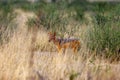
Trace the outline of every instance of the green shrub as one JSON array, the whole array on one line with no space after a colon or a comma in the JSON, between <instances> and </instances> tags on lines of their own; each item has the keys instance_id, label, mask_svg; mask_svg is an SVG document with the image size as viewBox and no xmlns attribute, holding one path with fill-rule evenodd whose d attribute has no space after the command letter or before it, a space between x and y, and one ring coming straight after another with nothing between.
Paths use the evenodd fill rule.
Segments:
<instances>
[{"instance_id":1,"label":"green shrub","mask_svg":"<svg viewBox=\"0 0 120 80\"><path fill-rule=\"evenodd\" d=\"M68 11L64 10L66 9L65 6L67 4L64 4L64 6L60 6L63 4L59 3L44 3L41 5L40 6L41 9L37 11L37 15L38 19L37 17L36 21L33 22L37 22L39 25L43 25L44 28L51 31L51 30L54 31L59 30L60 31L64 31L65 29L65 27L68 21L68 16L66 17L63 16L68 14L68 15L70 14L66 12ZM28 24L30 20L31 21L30 19L28 22Z\"/></svg>"},{"instance_id":2,"label":"green shrub","mask_svg":"<svg viewBox=\"0 0 120 80\"><path fill-rule=\"evenodd\" d=\"M94 26L90 31L89 29L88 36L88 43L87 41L89 49L98 52L96 53L101 53L105 52L106 57L109 56L113 56L114 52L117 56L118 52L119 48L120 50L120 27L113 23L109 23L111 22L107 23L106 22L105 26ZM111 25L112 24L114 25Z\"/></svg>"},{"instance_id":3,"label":"green shrub","mask_svg":"<svg viewBox=\"0 0 120 80\"><path fill-rule=\"evenodd\" d=\"M88 48L92 51L96 51L97 54L101 55L105 55L105 57L109 57L116 56L116 57L120 56L119 52L120 48L120 25L119 20L120 22L119 9L118 11L119 7L119 4L111 4L111 5L108 3L98 3L100 4L95 4L93 10L95 12L95 16L91 18L93 18L93 27L89 29L88 33L87 34L87 44ZM106 4L108 5L105 5ZM114 7L111 7L112 6Z\"/></svg>"}]
</instances>

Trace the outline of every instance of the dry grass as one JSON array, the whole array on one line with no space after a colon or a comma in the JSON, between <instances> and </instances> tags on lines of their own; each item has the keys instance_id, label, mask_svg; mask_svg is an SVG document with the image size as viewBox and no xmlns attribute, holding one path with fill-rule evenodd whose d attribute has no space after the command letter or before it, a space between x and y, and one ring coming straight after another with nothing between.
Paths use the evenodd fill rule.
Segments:
<instances>
[{"instance_id":1,"label":"dry grass","mask_svg":"<svg viewBox=\"0 0 120 80\"><path fill-rule=\"evenodd\" d=\"M32 54L30 48L32 45L31 43L32 33L28 32L25 23L27 19L30 15L29 15L26 13L20 13L20 14L17 20L26 20L24 21L18 25L17 32L15 32L13 36L7 44L3 44L0 48L0 80L119 80L120 78L120 63L115 64L111 64L103 59L93 58L92 55L90 55L84 45L82 47L78 54L72 54L74 53L70 50L67 50L66 54L58 54L57 52L53 52L55 51L54 45L49 43L48 42L47 32L45 31L38 31L34 47L36 48L34 52L33 58L33 64L31 67L29 63L31 59L30 55Z\"/></svg>"}]
</instances>

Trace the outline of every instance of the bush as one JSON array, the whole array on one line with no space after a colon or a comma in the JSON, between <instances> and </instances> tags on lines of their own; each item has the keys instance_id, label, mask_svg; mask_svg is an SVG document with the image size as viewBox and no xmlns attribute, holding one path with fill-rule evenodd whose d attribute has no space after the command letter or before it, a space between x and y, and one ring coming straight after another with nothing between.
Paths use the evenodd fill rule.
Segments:
<instances>
[{"instance_id":1,"label":"bush","mask_svg":"<svg viewBox=\"0 0 120 80\"><path fill-rule=\"evenodd\" d=\"M115 10L110 10L109 7L111 7L110 4L106 4L109 6L104 5L107 3L101 3L103 4L98 3L100 4L96 5L98 7L93 8L95 9L95 16L93 18L93 27L89 29L88 33L87 34L87 42L88 48L92 51L96 51L97 54L104 55L107 57L116 56L116 57L120 56L120 25L119 20L120 22L119 11L119 4L114 4L114 6L110 9L114 9ZM104 9L101 7L102 5L104 8Z\"/></svg>"},{"instance_id":2,"label":"bush","mask_svg":"<svg viewBox=\"0 0 120 80\"><path fill-rule=\"evenodd\" d=\"M93 51L96 51L97 53L101 53L105 52L105 55L106 57L113 56L114 52L116 56L118 53L120 55L118 50L120 49L120 27L116 25L113 23L112 23L114 26L111 25L111 23L106 23L105 26L98 26L98 25L93 27L90 31L89 29L88 36L88 41L87 41L89 49Z\"/></svg>"},{"instance_id":3,"label":"bush","mask_svg":"<svg viewBox=\"0 0 120 80\"><path fill-rule=\"evenodd\" d=\"M65 25L66 27L68 20L68 18L69 16L70 18L69 13L68 14L65 6L67 5L65 3L63 7L62 5L61 7L62 3L42 3L42 5L40 5L40 7L41 9L37 11L37 19L35 20L34 18L34 22L35 22L41 27L40 25L43 25L44 28L51 31L52 30L53 31L57 31L55 30L60 31L65 31ZM28 21L28 22L29 23L31 20ZM32 24L34 25L35 23ZM68 16L65 16L66 15Z\"/></svg>"}]
</instances>

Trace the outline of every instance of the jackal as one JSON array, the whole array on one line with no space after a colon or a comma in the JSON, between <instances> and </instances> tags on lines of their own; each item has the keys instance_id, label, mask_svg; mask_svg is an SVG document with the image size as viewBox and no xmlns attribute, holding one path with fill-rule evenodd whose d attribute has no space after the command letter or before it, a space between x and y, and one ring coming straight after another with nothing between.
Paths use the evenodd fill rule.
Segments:
<instances>
[{"instance_id":1,"label":"jackal","mask_svg":"<svg viewBox=\"0 0 120 80\"><path fill-rule=\"evenodd\" d=\"M62 53L64 51L65 53L66 48L71 48L72 49L74 53L78 52L79 48L80 48L80 44L79 39L73 39L69 38L65 39L60 38L56 38L56 33L55 32L53 33L50 32L48 33L49 37L49 42L51 42L52 41L55 45L56 46L59 53Z\"/></svg>"}]
</instances>

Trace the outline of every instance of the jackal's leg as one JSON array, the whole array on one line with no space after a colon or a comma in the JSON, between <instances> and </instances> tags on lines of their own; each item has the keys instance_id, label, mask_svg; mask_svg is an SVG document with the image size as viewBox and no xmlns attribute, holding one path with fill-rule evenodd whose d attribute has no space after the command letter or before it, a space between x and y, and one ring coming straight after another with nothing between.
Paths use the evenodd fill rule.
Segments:
<instances>
[{"instance_id":1,"label":"jackal's leg","mask_svg":"<svg viewBox=\"0 0 120 80\"><path fill-rule=\"evenodd\" d=\"M73 51L75 53L77 53L79 48L79 45L75 45L77 46L74 46Z\"/></svg>"},{"instance_id":2,"label":"jackal's leg","mask_svg":"<svg viewBox=\"0 0 120 80\"><path fill-rule=\"evenodd\" d=\"M59 50L59 54L62 54L63 52L62 48Z\"/></svg>"},{"instance_id":3,"label":"jackal's leg","mask_svg":"<svg viewBox=\"0 0 120 80\"><path fill-rule=\"evenodd\" d=\"M76 51L77 49L77 53L79 51L81 47L80 42L78 42L76 46L77 47Z\"/></svg>"},{"instance_id":4,"label":"jackal's leg","mask_svg":"<svg viewBox=\"0 0 120 80\"><path fill-rule=\"evenodd\" d=\"M64 48L63 51L64 55L66 52L66 48Z\"/></svg>"},{"instance_id":5,"label":"jackal's leg","mask_svg":"<svg viewBox=\"0 0 120 80\"><path fill-rule=\"evenodd\" d=\"M58 53L61 54L62 52L62 48L61 47L57 47Z\"/></svg>"},{"instance_id":6,"label":"jackal's leg","mask_svg":"<svg viewBox=\"0 0 120 80\"><path fill-rule=\"evenodd\" d=\"M74 54L75 53L77 52L77 48L75 46L73 49Z\"/></svg>"},{"instance_id":7,"label":"jackal's leg","mask_svg":"<svg viewBox=\"0 0 120 80\"><path fill-rule=\"evenodd\" d=\"M77 42L74 48L74 53L77 53L79 51L80 47L80 43L78 42Z\"/></svg>"}]
</instances>

